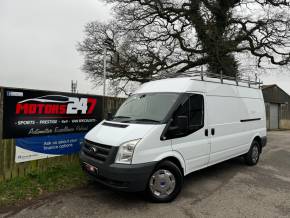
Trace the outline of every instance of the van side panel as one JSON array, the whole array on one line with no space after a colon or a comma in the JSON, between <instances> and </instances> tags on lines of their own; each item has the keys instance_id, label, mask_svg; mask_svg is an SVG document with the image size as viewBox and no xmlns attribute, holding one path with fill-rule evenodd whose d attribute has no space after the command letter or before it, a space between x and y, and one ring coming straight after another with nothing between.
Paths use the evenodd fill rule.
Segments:
<instances>
[{"instance_id":1,"label":"van side panel","mask_svg":"<svg viewBox=\"0 0 290 218\"><path fill-rule=\"evenodd\" d=\"M235 97L212 96L208 96L208 103L209 125L209 129L215 129L215 134L211 136L211 146L210 165L224 160L241 153L248 149L248 145L245 140L244 132L242 131L242 127L240 121L239 110L240 104L239 100Z\"/></svg>"},{"instance_id":2,"label":"van side panel","mask_svg":"<svg viewBox=\"0 0 290 218\"><path fill-rule=\"evenodd\" d=\"M244 107L240 107L240 112L242 117L241 119L242 127L247 134L246 138L249 142L250 145L256 136L262 137L266 137L266 121L265 108L263 96L261 90L253 89L245 89L244 87L240 87L238 90L238 95L243 103ZM252 96L253 97L248 97L250 92L252 92L250 96ZM247 118L243 118L247 116L249 117Z\"/></svg>"},{"instance_id":3,"label":"van side panel","mask_svg":"<svg viewBox=\"0 0 290 218\"><path fill-rule=\"evenodd\" d=\"M185 137L173 139L172 142L172 147L174 151L178 151L181 154L185 161L186 165L186 174L205 167L207 166L209 159L210 149L210 145L209 140L204 134L205 128L203 128Z\"/></svg>"},{"instance_id":4,"label":"van side panel","mask_svg":"<svg viewBox=\"0 0 290 218\"><path fill-rule=\"evenodd\" d=\"M160 140L160 137L165 127L165 124L161 125L157 125L150 130L142 139L137 145L135 149L133 157L132 164L146 163L154 161L158 161L158 158L164 154L172 151L171 142L171 140Z\"/></svg>"},{"instance_id":5,"label":"van side panel","mask_svg":"<svg viewBox=\"0 0 290 218\"><path fill-rule=\"evenodd\" d=\"M265 135L265 119L263 99L261 97L261 91L257 89L251 89L243 87L238 87L226 85L217 85L210 85L207 95L209 123L209 129L215 129L215 134L211 136L211 152L209 165L211 165L239 155L246 153L249 149L252 141L255 136L260 135L261 137ZM222 88L217 86L223 86Z\"/></svg>"}]
</instances>

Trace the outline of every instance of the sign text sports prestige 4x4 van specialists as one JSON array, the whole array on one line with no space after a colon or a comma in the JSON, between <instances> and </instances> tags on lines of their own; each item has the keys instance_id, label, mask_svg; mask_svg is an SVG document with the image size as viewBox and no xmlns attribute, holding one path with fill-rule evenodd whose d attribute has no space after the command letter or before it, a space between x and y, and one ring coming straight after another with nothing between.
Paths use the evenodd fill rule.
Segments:
<instances>
[{"instance_id":1,"label":"sign text sports prestige 4x4 van specialists","mask_svg":"<svg viewBox=\"0 0 290 218\"><path fill-rule=\"evenodd\" d=\"M233 80L231 84L219 83L217 79L209 78L205 81L189 78L172 78L147 83L141 86L139 90L125 101L111 120L104 120L92 129L85 137L85 141L80 153L80 158L83 169L91 175L99 182L120 190L133 191L145 191L152 200L159 202L167 202L173 200L181 190L184 176L195 171L240 155L244 155L245 162L249 165L256 165L263 147L266 143L266 127L264 103L262 93L259 88L250 88L246 86L237 86Z\"/></svg>"}]
</instances>

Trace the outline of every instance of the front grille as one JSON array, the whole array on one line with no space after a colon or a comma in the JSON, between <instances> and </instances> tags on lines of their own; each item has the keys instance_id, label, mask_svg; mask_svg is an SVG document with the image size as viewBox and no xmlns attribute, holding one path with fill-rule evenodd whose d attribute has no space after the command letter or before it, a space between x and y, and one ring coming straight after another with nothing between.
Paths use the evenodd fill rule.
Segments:
<instances>
[{"instance_id":1,"label":"front grille","mask_svg":"<svg viewBox=\"0 0 290 218\"><path fill-rule=\"evenodd\" d=\"M112 146L102 144L93 142L88 140L85 140L83 148L84 153L89 156L92 157L97 160L101 162L106 162L108 159L110 155L112 150Z\"/></svg>"}]
</instances>

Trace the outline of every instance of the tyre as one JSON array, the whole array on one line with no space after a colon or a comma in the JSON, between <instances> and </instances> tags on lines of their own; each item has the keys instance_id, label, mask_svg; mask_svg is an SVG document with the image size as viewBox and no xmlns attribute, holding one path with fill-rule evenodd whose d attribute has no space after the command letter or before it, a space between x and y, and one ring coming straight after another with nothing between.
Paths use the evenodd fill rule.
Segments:
<instances>
[{"instance_id":1,"label":"tyre","mask_svg":"<svg viewBox=\"0 0 290 218\"><path fill-rule=\"evenodd\" d=\"M250 150L244 155L245 163L250 166L253 166L257 164L259 160L260 154L260 145L255 139L252 143Z\"/></svg>"},{"instance_id":2,"label":"tyre","mask_svg":"<svg viewBox=\"0 0 290 218\"><path fill-rule=\"evenodd\" d=\"M170 161L163 161L156 167L150 177L147 185L146 194L149 198L151 201L161 203L169 202L175 199L180 192L183 184L183 175L179 167Z\"/></svg>"}]
</instances>

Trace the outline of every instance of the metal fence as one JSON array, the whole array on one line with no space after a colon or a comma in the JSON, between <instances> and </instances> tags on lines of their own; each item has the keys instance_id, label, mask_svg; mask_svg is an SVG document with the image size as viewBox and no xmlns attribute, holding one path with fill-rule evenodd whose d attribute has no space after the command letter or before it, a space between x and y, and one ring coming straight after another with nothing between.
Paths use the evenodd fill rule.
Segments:
<instances>
[{"instance_id":1,"label":"metal fence","mask_svg":"<svg viewBox=\"0 0 290 218\"><path fill-rule=\"evenodd\" d=\"M2 139L0 142L0 181L8 180L14 177L23 176L31 172L36 171L44 171L50 167L63 164L64 165L74 162L79 162L78 154L67 155L54 157L43 159L20 163L15 163L15 150L16 146L15 143L15 139ZM115 112L119 106L124 100L124 98L105 97L104 102L104 112L103 117L109 112ZM3 109L3 90L4 89L0 88L0 133L2 133Z\"/></svg>"}]
</instances>

